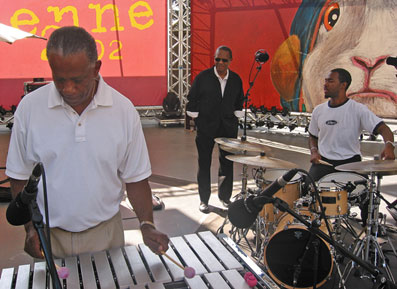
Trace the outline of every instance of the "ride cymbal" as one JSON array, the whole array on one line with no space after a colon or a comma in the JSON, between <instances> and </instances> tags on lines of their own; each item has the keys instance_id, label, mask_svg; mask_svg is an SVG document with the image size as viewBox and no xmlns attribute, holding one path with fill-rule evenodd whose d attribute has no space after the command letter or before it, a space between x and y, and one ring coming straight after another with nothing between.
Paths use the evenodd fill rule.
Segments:
<instances>
[{"instance_id":1,"label":"ride cymbal","mask_svg":"<svg viewBox=\"0 0 397 289\"><path fill-rule=\"evenodd\" d=\"M366 161L363 161L350 163L342 165L340 165L334 168L341 171L350 171L364 174L375 173L379 173L383 175L392 175L397 174L397 160L370 160Z\"/></svg>"}]
</instances>

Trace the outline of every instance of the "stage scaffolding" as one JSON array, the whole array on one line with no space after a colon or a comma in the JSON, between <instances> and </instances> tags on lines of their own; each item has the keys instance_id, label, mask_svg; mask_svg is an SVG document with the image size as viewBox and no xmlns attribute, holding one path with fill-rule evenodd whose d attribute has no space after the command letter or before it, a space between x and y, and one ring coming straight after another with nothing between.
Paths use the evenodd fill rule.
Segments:
<instances>
[{"instance_id":1,"label":"stage scaffolding","mask_svg":"<svg viewBox=\"0 0 397 289\"><path fill-rule=\"evenodd\" d=\"M180 99L183 112L185 111L186 99L190 86L190 5L190 0L168 0L168 57L167 61L168 69L168 92L174 92ZM162 108L161 106L146 106L137 108L142 117L151 117L161 114Z\"/></svg>"}]
</instances>

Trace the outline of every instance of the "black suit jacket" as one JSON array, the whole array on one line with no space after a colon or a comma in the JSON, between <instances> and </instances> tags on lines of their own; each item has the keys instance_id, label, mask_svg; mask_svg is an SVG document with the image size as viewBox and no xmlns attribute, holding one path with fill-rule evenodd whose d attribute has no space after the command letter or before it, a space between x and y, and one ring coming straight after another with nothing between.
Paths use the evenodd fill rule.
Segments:
<instances>
[{"instance_id":1,"label":"black suit jacket","mask_svg":"<svg viewBox=\"0 0 397 289\"><path fill-rule=\"evenodd\" d=\"M238 127L238 120L234 113L237 110L242 110L243 106L244 94L241 78L233 71L229 70L229 75L223 97L222 96L221 87L218 79L214 71L214 66L199 73L194 80L190 91L187 97L188 101L186 108L187 111L195 112L199 112L199 116L195 120L197 128L197 133L204 134L213 137L229 137L233 138L237 137Z\"/></svg>"}]
</instances>

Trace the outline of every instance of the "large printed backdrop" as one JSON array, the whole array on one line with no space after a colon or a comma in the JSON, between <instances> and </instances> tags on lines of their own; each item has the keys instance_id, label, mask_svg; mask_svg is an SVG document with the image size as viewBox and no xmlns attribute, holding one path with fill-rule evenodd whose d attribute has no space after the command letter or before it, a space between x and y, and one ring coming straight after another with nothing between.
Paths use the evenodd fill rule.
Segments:
<instances>
[{"instance_id":1,"label":"large printed backdrop","mask_svg":"<svg viewBox=\"0 0 397 289\"><path fill-rule=\"evenodd\" d=\"M97 43L99 56L103 63L100 72L107 82L129 98L137 106L147 106L160 105L167 92L167 1L150 0L134 1L108 0L87 1L75 0L62 1L56 0L20 0L5 2L0 10L0 22L48 38L53 30L63 26L73 25L83 27L92 34ZM37 77L42 77L46 80L51 80L51 74L45 54L46 41L38 39L17 40L14 44L0 43L0 105L7 108L18 103L23 93L23 83Z\"/></svg>"},{"instance_id":2,"label":"large printed backdrop","mask_svg":"<svg viewBox=\"0 0 397 289\"><path fill-rule=\"evenodd\" d=\"M338 67L346 69L351 73L353 80L348 92L348 96L368 106L373 112L382 117L397 118L397 82L395 67L385 64L386 57L397 56L397 0L378 0L374 1L354 0L254 0L250 1L232 0L227 1L215 0L191 0L192 15L191 19L192 37L191 41L192 53L192 74L193 78L202 70L214 64L213 56L216 48L220 45L228 45L233 51L233 60L230 68L238 73L242 78L246 92L256 72L256 63L250 76L255 51L263 48L270 54L270 60L264 64L249 95L250 103L258 107L263 106L269 109L274 105L278 108L285 107L293 111L312 111L315 106L325 101L323 89L325 75L332 69Z\"/></svg>"}]
</instances>

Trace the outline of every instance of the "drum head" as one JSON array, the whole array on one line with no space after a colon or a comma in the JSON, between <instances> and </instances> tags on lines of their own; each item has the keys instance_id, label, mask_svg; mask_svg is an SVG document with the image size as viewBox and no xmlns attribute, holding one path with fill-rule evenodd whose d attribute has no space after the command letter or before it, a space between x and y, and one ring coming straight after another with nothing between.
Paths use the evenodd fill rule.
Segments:
<instances>
[{"instance_id":1,"label":"drum head","mask_svg":"<svg viewBox=\"0 0 397 289\"><path fill-rule=\"evenodd\" d=\"M301 265L301 272L297 280L297 284L294 288L302 288L313 287L313 283L315 256L313 242L308 245L309 250L305 252L305 248L311 236L310 232L302 226L300 226L281 231L277 233L270 239L265 252L265 260L270 274L286 286L294 287L293 282L295 269L303 255L306 254ZM319 241L319 251L317 269L317 280L316 284L324 283L332 270L332 259L329 248L323 240L317 237L313 237Z\"/></svg>"},{"instance_id":2,"label":"drum head","mask_svg":"<svg viewBox=\"0 0 397 289\"><path fill-rule=\"evenodd\" d=\"M355 173L343 172L335 172L337 173L332 173L325 176L321 178L318 182L318 187L326 187L331 188L329 187L334 187L342 189L346 189L344 188L350 181L353 185L355 181L366 181L367 179L361 175ZM367 185L363 184L358 184L355 188L354 190L349 193L349 196L353 196L361 194L361 192L365 190Z\"/></svg>"}]
</instances>

